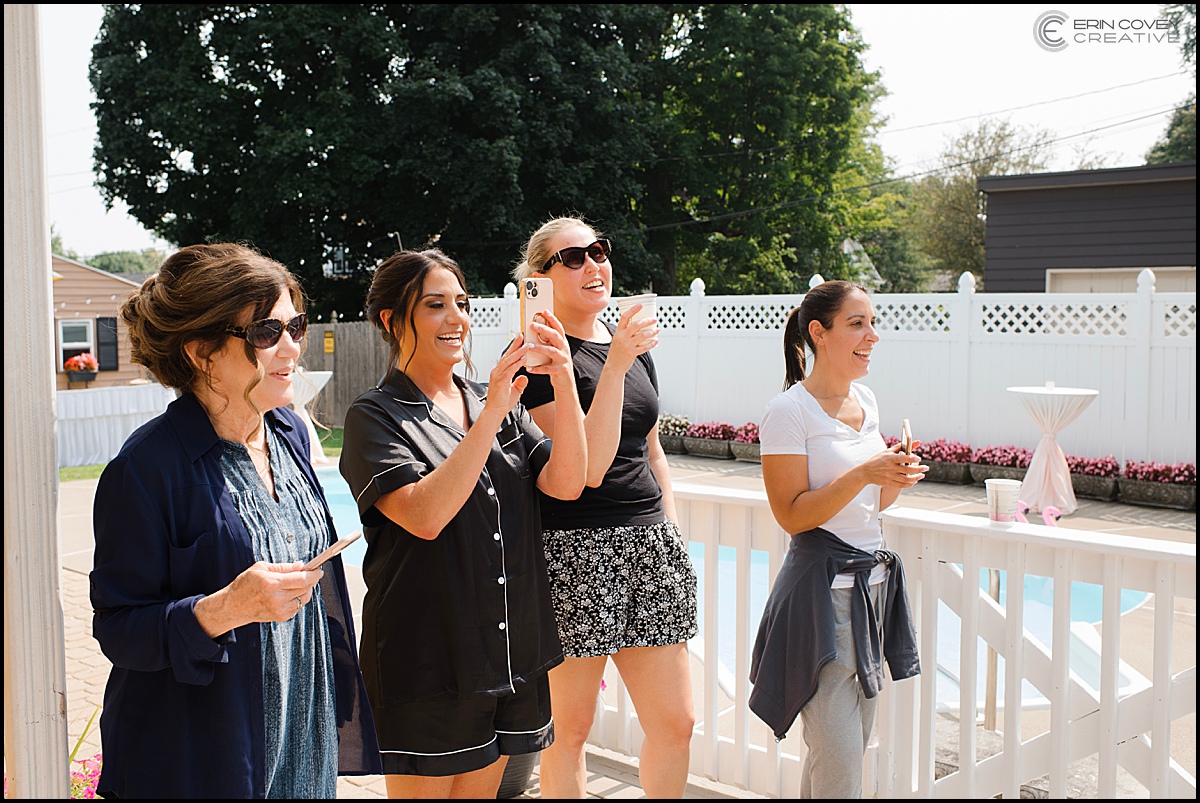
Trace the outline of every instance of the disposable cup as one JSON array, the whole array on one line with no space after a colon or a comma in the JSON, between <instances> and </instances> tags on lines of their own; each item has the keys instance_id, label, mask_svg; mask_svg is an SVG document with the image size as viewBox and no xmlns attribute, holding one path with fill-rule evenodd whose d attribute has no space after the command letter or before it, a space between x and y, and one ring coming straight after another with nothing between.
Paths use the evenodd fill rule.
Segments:
<instances>
[{"instance_id":1,"label":"disposable cup","mask_svg":"<svg viewBox=\"0 0 1200 803\"><path fill-rule=\"evenodd\" d=\"M638 304L643 304L642 309L634 316L633 321L639 321L644 319L657 317L657 296L653 293L648 293L621 298L617 300L619 317L623 316L629 308Z\"/></svg>"},{"instance_id":2,"label":"disposable cup","mask_svg":"<svg viewBox=\"0 0 1200 803\"><path fill-rule=\"evenodd\" d=\"M1017 504L1019 492L1022 484L1019 480L996 478L985 479L989 518L993 521L1007 523L1016 521Z\"/></svg>"}]
</instances>

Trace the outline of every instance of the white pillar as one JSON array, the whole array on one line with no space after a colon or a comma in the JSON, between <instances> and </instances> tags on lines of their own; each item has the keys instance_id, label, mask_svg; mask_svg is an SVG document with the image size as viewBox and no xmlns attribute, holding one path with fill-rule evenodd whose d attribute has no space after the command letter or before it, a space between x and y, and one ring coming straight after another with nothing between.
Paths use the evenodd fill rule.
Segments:
<instances>
[{"instance_id":1,"label":"white pillar","mask_svg":"<svg viewBox=\"0 0 1200 803\"><path fill-rule=\"evenodd\" d=\"M709 416L709 407L704 405L707 396L700 390L703 384L700 380L701 362L701 339L707 327L706 310L704 299L706 286L701 278L697 277L690 283L690 294L687 300L684 332L687 339L691 369L689 376L693 378L690 410L671 410L670 412L685 415L693 424L706 420Z\"/></svg>"},{"instance_id":2,"label":"white pillar","mask_svg":"<svg viewBox=\"0 0 1200 803\"><path fill-rule=\"evenodd\" d=\"M57 474L55 454L56 397L54 391L50 231L47 212L38 7L35 3L4 5L4 300L6 321L4 403L4 737L8 798L69 798L64 634L57 527Z\"/></svg>"},{"instance_id":3,"label":"white pillar","mask_svg":"<svg viewBox=\"0 0 1200 803\"><path fill-rule=\"evenodd\" d=\"M1155 460L1160 459L1150 439L1150 419L1151 355L1154 338L1153 313L1156 276L1149 268L1141 270L1137 278L1137 291L1128 308L1129 339L1133 345L1127 351L1126 408L1121 460Z\"/></svg>"}]
</instances>

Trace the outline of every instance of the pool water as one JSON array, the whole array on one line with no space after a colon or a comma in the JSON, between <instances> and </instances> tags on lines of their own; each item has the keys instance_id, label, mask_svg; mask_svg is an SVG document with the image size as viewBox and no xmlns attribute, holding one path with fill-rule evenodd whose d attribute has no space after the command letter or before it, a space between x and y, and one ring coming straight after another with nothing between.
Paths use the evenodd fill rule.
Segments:
<instances>
[{"instance_id":1,"label":"pool water","mask_svg":"<svg viewBox=\"0 0 1200 803\"><path fill-rule=\"evenodd\" d=\"M736 550L731 547L719 547L718 576L719 657L726 670L735 668L736 601ZM1024 621L1026 629L1049 648L1052 637L1053 579L1028 574L1025 579ZM335 466L317 469L339 534L347 534L361 528L355 503L347 485ZM938 649L940 661L957 671L960 629L959 618L943 603L939 602ZM754 550L751 559L750 620L755 623L749 635L754 636L769 592L767 553ZM1102 587L1094 584L1074 582L1071 595L1071 621L1093 623L1101 620ZM698 609L702 634L704 625L704 544L689 543L689 553L698 574ZM956 681L947 672L938 672L938 699L956 707L959 695ZM341 553L347 564L361 567L366 551L365 539L361 539ZM1142 592L1126 590L1121 595L1120 610L1124 613L1142 603L1148 595ZM980 673L979 690L982 695L986 668L986 646L980 641L977 663ZM1025 683L1022 692L1022 699L1038 701L1042 696L1031 684ZM1000 604L1004 605L1007 595L1006 571L1000 573ZM998 665L998 695L1003 699L1004 679L1003 658ZM980 587L988 588L987 570L980 570ZM1085 670L1077 669L1074 659L1071 668L1090 683Z\"/></svg>"}]
</instances>

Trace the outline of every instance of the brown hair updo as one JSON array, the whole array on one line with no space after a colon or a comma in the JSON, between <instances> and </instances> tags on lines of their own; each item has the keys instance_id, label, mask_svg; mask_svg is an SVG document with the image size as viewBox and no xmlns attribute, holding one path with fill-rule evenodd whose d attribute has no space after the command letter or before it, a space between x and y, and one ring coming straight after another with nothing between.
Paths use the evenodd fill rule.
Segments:
<instances>
[{"instance_id":1,"label":"brown hair updo","mask_svg":"<svg viewBox=\"0 0 1200 803\"><path fill-rule=\"evenodd\" d=\"M868 294L863 286L847 281L833 280L824 282L806 293L800 305L791 311L785 326L783 344L786 373L784 391L806 377L805 347L815 355L816 351L809 328L810 321L816 320L826 329L830 329L847 296L855 290Z\"/></svg>"},{"instance_id":2,"label":"brown hair updo","mask_svg":"<svg viewBox=\"0 0 1200 803\"><path fill-rule=\"evenodd\" d=\"M119 309L130 336L132 362L145 366L163 386L193 393L199 383L210 380L187 356L185 345L200 342L199 356L202 360L219 350L230 336L225 329L267 317L284 292L288 293L298 313L304 311L304 297L298 281L282 264L243 244L220 243L187 246L172 254ZM246 342L244 351L251 364L259 365L254 349ZM262 378L261 365L258 378L245 390L246 395ZM244 320L247 308L251 310L249 320Z\"/></svg>"}]
</instances>

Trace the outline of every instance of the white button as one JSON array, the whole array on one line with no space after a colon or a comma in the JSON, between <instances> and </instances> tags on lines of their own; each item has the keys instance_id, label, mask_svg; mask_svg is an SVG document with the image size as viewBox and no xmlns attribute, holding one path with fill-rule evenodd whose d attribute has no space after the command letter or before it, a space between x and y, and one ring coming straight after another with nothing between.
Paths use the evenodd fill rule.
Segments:
<instances>
[{"instance_id":1,"label":"white button","mask_svg":"<svg viewBox=\"0 0 1200 803\"><path fill-rule=\"evenodd\" d=\"M502 538L500 533L495 533L493 537L494 537L494 540L498 541Z\"/></svg>"},{"instance_id":2,"label":"white button","mask_svg":"<svg viewBox=\"0 0 1200 803\"><path fill-rule=\"evenodd\" d=\"M506 628L506 624L504 622L500 622L498 626L500 630L504 630Z\"/></svg>"},{"instance_id":3,"label":"white button","mask_svg":"<svg viewBox=\"0 0 1200 803\"><path fill-rule=\"evenodd\" d=\"M501 586L505 583L505 579L504 577L500 577L499 579L498 577L498 582Z\"/></svg>"},{"instance_id":4,"label":"white button","mask_svg":"<svg viewBox=\"0 0 1200 803\"><path fill-rule=\"evenodd\" d=\"M488 495L494 496L496 491L492 488L490 486L487 490Z\"/></svg>"}]
</instances>

